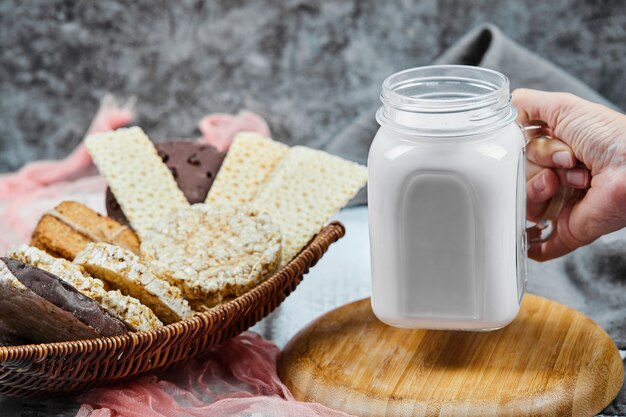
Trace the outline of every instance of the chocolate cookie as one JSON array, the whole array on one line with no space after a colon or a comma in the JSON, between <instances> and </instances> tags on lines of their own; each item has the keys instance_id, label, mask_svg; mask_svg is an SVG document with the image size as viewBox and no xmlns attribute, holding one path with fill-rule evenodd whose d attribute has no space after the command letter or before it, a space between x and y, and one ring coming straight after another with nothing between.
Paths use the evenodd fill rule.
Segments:
<instances>
[{"instance_id":1,"label":"chocolate cookie","mask_svg":"<svg viewBox=\"0 0 626 417\"><path fill-rule=\"evenodd\" d=\"M105 312L96 301L81 294L73 287L52 274L18 260L1 257L0 262L0 319L4 327L19 336L34 342L50 342L118 335L128 332L125 325Z\"/></svg>"},{"instance_id":2,"label":"chocolate cookie","mask_svg":"<svg viewBox=\"0 0 626 417\"><path fill-rule=\"evenodd\" d=\"M189 202L192 204L204 202L211 186L226 154L219 151L215 147L190 141L178 140L160 143L155 145L159 155L170 170L180 188ZM122 224L129 225L128 221L112 192L107 187L106 196L106 207L108 215Z\"/></svg>"}]
</instances>

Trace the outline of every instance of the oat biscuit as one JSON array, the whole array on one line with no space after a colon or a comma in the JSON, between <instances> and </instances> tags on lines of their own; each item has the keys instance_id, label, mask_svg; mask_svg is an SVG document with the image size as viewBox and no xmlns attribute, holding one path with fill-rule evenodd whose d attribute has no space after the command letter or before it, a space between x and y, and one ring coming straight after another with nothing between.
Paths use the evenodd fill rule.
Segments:
<instances>
[{"instance_id":1,"label":"oat biscuit","mask_svg":"<svg viewBox=\"0 0 626 417\"><path fill-rule=\"evenodd\" d=\"M90 276L80 267L62 258L56 258L34 247L23 245L9 251L7 256L46 271L58 277L74 287L82 294L98 302L109 314L123 322L132 331L147 331L162 325L162 324L152 310L132 297L124 295L118 290L114 291L107 291L103 282Z\"/></svg>"},{"instance_id":2,"label":"oat biscuit","mask_svg":"<svg viewBox=\"0 0 626 417\"><path fill-rule=\"evenodd\" d=\"M268 179L278 162L287 154L288 146L277 142L253 132L242 132L236 136L225 158L206 199L206 203L225 205L236 205L249 203Z\"/></svg>"},{"instance_id":3,"label":"oat biscuit","mask_svg":"<svg viewBox=\"0 0 626 417\"><path fill-rule=\"evenodd\" d=\"M226 298L240 295L266 278L275 270L280 261L281 241L279 229L271 220L269 216L247 206L220 206L204 204L198 204L182 209L156 223L146 235L141 247L142 253L149 267L157 274L180 288L195 310L220 303Z\"/></svg>"},{"instance_id":4,"label":"oat biscuit","mask_svg":"<svg viewBox=\"0 0 626 417\"><path fill-rule=\"evenodd\" d=\"M147 306L166 324L173 323L191 317L192 313L188 303L182 296L180 289L157 277L142 264L137 256L131 252L119 247L103 243L91 243L75 258L74 263L82 267L92 275L101 279L113 287L118 289L125 293L138 299Z\"/></svg>"},{"instance_id":5,"label":"oat biscuit","mask_svg":"<svg viewBox=\"0 0 626 417\"><path fill-rule=\"evenodd\" d=\"M140 238L155 221L166 216L176 209L190 206L183 193L178 187L170 171L158 155L156 149L142 130L137 127L119 129L113 132L100 133L88 136L86 140L86 146L100 172L106 179L121 208Z\"/></svg>"},{"instance_id":6,"label":"oat biscuit","mask_svg":"<svg viewBox=\"0 0 626 417\"><path fill-rule=\"evenodd\" d=\"M366 167L314 149L297 146L290 149L286 157L281 161L272 174L270 179L253 201L254 206L270 215L272 220L279 225L282 235L282 265L288 263L330 219L332 215L344 207L365 184L367 180L367 171Z\"/></svg>"},{"instance_id":7,"label":"oat biscuit","mask_svg":"<svg viewBox=\"0 0 626 417\"><path fill-rule=\"evenodd\" d=\"M43 250L56 257L61 257L71 261L90 242L102 242L111 243L125 248L139 254L139 240L136 234L129 228L108 217L104 216L77 202L71 201L64 201L42 217L34 230L31 240L31 245Z\"/></svg>"}]
</instances>

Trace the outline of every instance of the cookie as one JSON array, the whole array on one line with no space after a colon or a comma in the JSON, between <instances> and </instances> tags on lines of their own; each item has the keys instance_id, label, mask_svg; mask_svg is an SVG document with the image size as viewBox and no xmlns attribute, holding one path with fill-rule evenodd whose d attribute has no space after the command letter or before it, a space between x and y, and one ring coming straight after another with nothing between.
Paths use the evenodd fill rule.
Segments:
<instances>
[{"instance_id":1,"label":"cookie","mask_svg":"<svg viewBox=\"0 0 626 417\"><path fill-rule=\"evenodd\" d=\"M75 288L48 272L17 260L3 257L0 261L0 319L4 327L16 335L35 343L85 339L103 336L112 336L124 334L127 330L122 322L114 318L104 311L97 302L83 295Z\"/></svg>"},{"instance_id":2,"label":"cookie","mask_svg":"<svg viewBox=\"0 0 626 417\"><path fill-rule=\"evenodd\" d=\"M91 243L75 258L74 263L80 266L92 275L101 279L122 292L138 299L147 306L166 324L173 323L191 317L192 313L188 303L182 296L180 289L171 285L166 281L158 278L147 269L140 261L138 257L131 252L119 247L103 243Z\"/></svg>"},{"instance_id":3,"label":"cookie","mask_svg":"<svg viewBox=\"0 0 626 417\"><path fill-rule=\"evenodd\" d=\"M197 204L188 208L182 209L156 223L146 234L141 247L143 257L149 268L159 276L179 287L194 309L201 309L215 305L229 297L238 296L257 284L274 272L280 261L281 248L279 228L266 215L246 206L219 206L203 204Z\"/></svg>"},{"instance_id":4,"label":"cookie","mask_svg":"<svg viewBox=\"0 0 626 417\"><path fill-rule=\"evenodd\" d=\"M91 242L104 242L114 244L130 250L135 253L139 253L139 240L136 234L129 228L108 217L104 216L77 202L66 200L47 213L41 218L34 231L31 238L31 245L43 250L56 257L60 257L71 260Z\"/></svg>"},{"instance_id":5,"label":"cookie","mask_svg":"<svg viewBox=\"0 0 626 417\"><path fill-rule=\"evenodd\" d=\"M206 199L206 203L224 205L236 205L249 203L267 181L278 163L287 153L289 147L256 133L248 132L242 132L236 136L228 152Z\"/></svg>"},{"instance_id":6,"label":"cookie","mask_svg":"<svg viewBox=\"0 0 626 417\"><path fill-rule=\"evenodd\" d=\"M155 144L155 147L159 156L169 169L181 190L190 204L204 202L225 156L225 153L219 152L215 147L190 141L178 140ZM105 202L108 215L123 224L128 225L128 221L111 190L107 188Z\"/></svg>"},{"instance_id":7,"label":"cookie","mask_svg":"<svg viewBox=\"0 0 626 417\"><path fill-rule=\"evenodd\" d=\"M97 302L112 316L123 322L130 331L148 331L163 325L151 309L144 305L137 299L123 294L118 290L112 291L107 289L102 281L89 275L80 267L62 258L56 258L34 247L23 245L9 251L8 256L48 272L58 277L75 288L82 294Z\"/></svg>"},{"instance_id":8,"label":"cookie","mask_svg":"<svg viewBox=\"0 0 626 417\"><path fill-rule=\"evenodd\" d=\"M15 346L24 345L29 343L29 341L13 333L13 332L3 328L1 328L2 324L0 320L0 347L7 346Z\"/></svg>"},{"instance_id":9,"label":"cookie","mask_svg":"<svg viewBox=\"0 0 626 417\"><path fill-rule=\"evenodd\" d=\"M311 239L330 219L338 211L348 203L365 184L367 180L367 171L366 167L314 149L297 146L290 149L284 159L279 164L253 201L255 207L269 214L272 220L281 228L283 249L282 263L286 264L303 249Z\"/></svg>"},{"instance_id":10,"label":"cookie","mask_svg":"<svg viewBox=\"0 0 626 417\"><path fill-rule=\"evenodd\" d=\"M88 136L85 141L87 148L100 172L105 177L110 188L131 225L140 238L154 222L180 208L188 207L189 203L182 192L178 187L172 174L159 156L153 144L141 129L137 127L119 129L113 132L98 133Z\"/></svg>"}]
</instances>

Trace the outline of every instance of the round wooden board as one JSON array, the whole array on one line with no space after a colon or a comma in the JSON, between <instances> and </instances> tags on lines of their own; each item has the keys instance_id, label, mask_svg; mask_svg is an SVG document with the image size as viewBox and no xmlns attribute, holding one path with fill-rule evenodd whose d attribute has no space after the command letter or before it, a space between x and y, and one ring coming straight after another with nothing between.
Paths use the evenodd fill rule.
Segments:
<instances>
[{"instance_id":1,"label":"round wooden board","mask_svg":"<svg viewBox=\"0 0 626 417\"><path fill-rule=\"evenodd\" d=\"M524 298L520 313L513 323L501 330L482 333L470 332L411 330L394 328L381 323L372 313L369 298L336 309L317 319L290 341L279 358L279 376L298 400L322 403L331 408L359 416L581 416L593 416L607 406L617 394L623 382L624 371L618 350L608 335L586 316L560 304L528 293Z\"/></svg>"}]
</instances>

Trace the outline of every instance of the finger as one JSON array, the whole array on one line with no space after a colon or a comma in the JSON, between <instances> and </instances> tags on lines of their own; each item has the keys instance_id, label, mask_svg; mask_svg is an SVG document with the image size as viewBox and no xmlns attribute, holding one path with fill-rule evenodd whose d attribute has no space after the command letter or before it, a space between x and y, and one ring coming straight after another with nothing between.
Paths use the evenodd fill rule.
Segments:
<instances>
[{"instance_id":1,"label":"finger","mask_svg":"<svg viewBox=\"0 0 626 417\"><path fill-rule=\"evenodd\" d=\"M589 234L587 230L583 228L583 234L573 232L577 230L576 221L577 211L585 210L585 205L580 200L563 208L557 220L555 233L545 242L533 244L534 247L528 251L529 256L538 261L544 261L556 258L564 255L578 248L590 243L602 234L595 233Z\"/></svg>"},{"instance_id":2,"label":"finger","mask_svg":"<svg viewBox=\"0 0 626 417\"><path fill-rule=\"evenodd\" d=\"M568 221L562 229L567 233L562 234L562 239L570 246L578 244L581 246L590 243L599 237L606 234L623 228L625 224L624 215L624 207L626 207L626 189L618 178L604 177L597 181L594 176L593 184L586 192L582 199L576 202L568 213Z\"/></svg>"},{"instance_id":3,"label":"finger","mask_svg":"<svg viewBox=\"0 0 626 417\"><path fill-rule=\"evenodd\" d=\"M569 169L557 169L553 170L557 175L559 181L562 186L578 189L588 189L591 183L591 174L589 170L583 166L580 165L575 168ZM526 165L526 178L527 182L534 177L545 168L529 160Z\"/></svg>"},{"instance_id":4,"label":"finger","mask_svg":"<svg viewBox=\"0 0 626 417\"><path fill-rule=\"evenodd\" d=\"M580 160L584 160L579 153L583 151L588 141L601 142L594 136L594 131L590 129L593 125L604 125L606 121L615 116L621 118L620 113L596 103L591 102L569 93L546 92L527 89L518 89L512 92L512 102L518 111L517 121L521 123L539 120L545 122L548 128L552 130L553 136L559 138L573 149Z\"/></svg>"},{"instance_id":5,"label":"finger","mask_svg":"<svg viewBox=\"0 0 626 417\"><path fill-rule=\"evenodd\" d=\"M527 161L526 168L526 179L527 181L531 178L535 176L541 171L545 168L530 161Z\"/></svg>"},{"instance_id":6,"label":"finger","mask_svg":"<svg viewBox=\"0 0 626 417\"><path fill-rule=\"evenodd\" d=\"M591 174L587 168L581 167L569 169L557 169L556 173L562 186L569 187L576 189L586 189L589 187L591 180Z\"/></svg>"},{"instance_id":7,"label":"finger","mask_svg":"<svg viewBox=\"0 0 626 417\"><path fill-rule=\"evenodd\" d=\"M563 142L557 139L538 138L530 141L526 149L526 156L528 160L543 167L564 168L574 168L577 162L573 152L569 146Z\"/></svg>"},{"instance_id":8,"label":"finger","mask_svg":"<svg viewBox=\"0 0 626 417\"><path fill-rule=\"evenodd\" d=\"M532 244L529 246L528 253L529 258L537 261L542 262L557 258L571 252L577 248L571 248L563 243L557 233L556 233L545 242Z\"/></svg>"},{"instance_id":9,"label":"finger","mask_svg":"<svg viewBox=\"0 0 626 417\"><path fill-rule=\"evenodd\" d=\"M545 168L527 181L526 186L527 201L526 199L527 218L533 221L537 221L541 218L547 207L550 199L554 196L559 187L559 180L557 174L551 169Z\"/></svg>"},{"instance_id":10,"label":"finger","mask_svg":"<svg viewBox=\"0 0 626 417\"><path fill-rule=\"evenodd\" d=\"M532 243L530 244L529 244L527 253L529 258L534 260L537 261L542 261L541 256L541 243Z\"/></svg>"},{"instance_id":11,"label":"finger","mask_svg":"<svg viewBox=\"0 0 626 417\"><path fill-rule=\"evenodd\" d=\"M528 256L537 261L542 262L562 256L572 251L581 245L571 242L568 244L564 243L561 237L563 235L569 235L569 218L571 214L572 206L571 205L565 207L561 212L559 218L553 226L555 229L551 237L544 242L540 242L529 245Z\"/></svg>"},{"instance_id":12,"label":"finger","mask_svg":"<svg viewBox=\"0 0 626 417\"><path fill-rule=\"evenodd\" d=\"M543 120L550 128L554 129L554 134L562 139L568 140L560 134L562 118L568 113L568 110L585 100L568 93L564 93L546 92L528 89L516 89L512 94L512 101L518 111L518 121L522 122L534 120Z\"/></svg>"}]
</instances>

